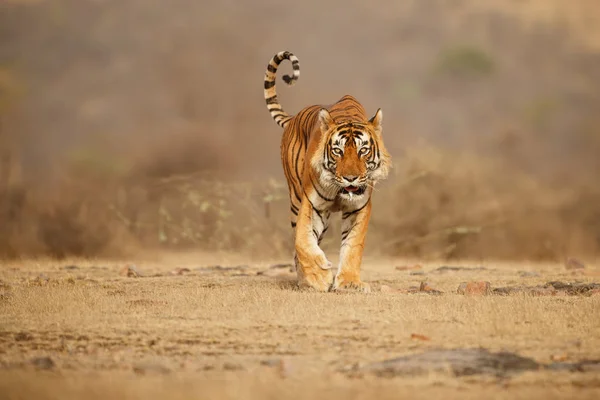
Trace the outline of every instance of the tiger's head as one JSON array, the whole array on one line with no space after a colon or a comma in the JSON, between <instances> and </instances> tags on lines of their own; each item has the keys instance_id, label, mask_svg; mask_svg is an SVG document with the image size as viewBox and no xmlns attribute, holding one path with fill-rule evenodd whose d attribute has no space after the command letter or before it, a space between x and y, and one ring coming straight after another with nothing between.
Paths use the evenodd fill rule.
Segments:
<instances>
[{"instance_id":1,"label":"tiger's head","mask_svg":"<svg viewBox=\"0 0 600 400\"><path fill-rule=\"evenodd\" d=\"M351 199L355 196L361 196L378 181L386 178L391 164L391 159L384 145L382 137L382 112L380 108L367 123L351 122L336 123L330 114L326 109L321 109L318 116L318 124L322 134L321 147L313 159L313 165L321 174L321 179L328 187L332 187L339 192L339 197Z\"/></svg>"}]
</instances>

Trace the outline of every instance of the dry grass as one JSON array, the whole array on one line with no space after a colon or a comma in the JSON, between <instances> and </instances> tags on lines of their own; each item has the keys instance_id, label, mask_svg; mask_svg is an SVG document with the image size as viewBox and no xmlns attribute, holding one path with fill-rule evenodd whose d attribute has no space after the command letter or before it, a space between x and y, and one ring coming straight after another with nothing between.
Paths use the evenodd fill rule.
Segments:
<instances>
[{"instance_id":1,"label":"dry grass","mask_svg":"<svg viewBox=\"0 0 600 400\"><path fill-rule=\"evenodd\" d=\"M543 283L552 280L592 282L595 271L575 277L560 265L520 263L486 264L486 271L435 273L436 263L424 264L425 277L394 269L405 262L388 259L373 259L365 261L364 276L376 289L371 295L307 293L294 290L292 276L286 273L274 277L255 275L271 264L257 261L240 271L209 271L200 268L215 264L238 265L244 260L241 256L196 255L139 258L137 267L146 277L129 278L118 275L125 261L77 260L16 262L3 268L0 277L5 285L0 303L0 361L6 368L0 371L0 392L6 398L261 398L390 398L408 394L415 397L553 398L598 396L600 383L598 373L534 372L501 381L483 377L455 378L439 374L412 378L385 379L368 376L353 380L340 373L340 369L432 348L460 348L481 346L493 350L509 350L547 363L553 355L565 356L570 361L600 357L600 320L598 316L600 297L462 296L454 293L460 281L483 279L495 286ZM425 280L446 293L439 296L379 292L382 285L404 289ZM50 371L33 371L28 360L49 355L57 365ZM185 275L169 275L176 266L191 269ZM522 270L539 272L539 277L519 277ZM431 341L411 340L411 333L426 335ZM280 360L276 367L264 366L261 361ZM133 369L141 365L147 375L137 375ZM78 269L64 269L69 264L77 265ZM169 369L163 374L155 369Z\"/></svg>"}]
</instances>

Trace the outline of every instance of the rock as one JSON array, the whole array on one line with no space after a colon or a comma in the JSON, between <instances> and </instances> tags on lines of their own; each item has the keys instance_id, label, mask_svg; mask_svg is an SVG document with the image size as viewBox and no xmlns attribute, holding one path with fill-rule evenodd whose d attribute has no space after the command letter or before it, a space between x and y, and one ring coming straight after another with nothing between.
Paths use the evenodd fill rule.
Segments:
<instances>
[{"instance_id":1,"label":"rock","mask_svg":"<svg viewBox=\"0 0 600 400\"><path fill-rule=\"evenodd\" d=\"M567 294L572 295L579 295L586 294L591 291L595 289L600 289L600 284L596 283L567 283L559 281L552 281L545 284L546 287L552 287L557 290L561 291L566 291Z\"/></svg>"},{"instance_id":2,"label":"rock","mask_svg":"<svg viewBox=\"0 0 600 400\"><path fill-rule=\"evenodd\" d=\"M426 341L430 341L431 339L427 336L421 334L413 333L411 335L411 339L415 340Z\"/></svg>"},{"instance_id":3,"label":"rock","mask_svg":"<svg viewBox=\"0 0 600 400\"><path fill-rule=\"evenodd\" d=\"M142 276L138 269L137 268L134 264L131 264L126 266L121 269L120 274L121 276L132 277L138 277Z\"/></svg>"},{"instance_id":4,"label":"rock","mask_svg":"<svg viewBox=\"0 0 600 400\"><path fill-rule=\"evenodd\" d=\"M39 357L33 358L30 362L32 365L38 369L49 370L55 368L56 364L55 363L51 358L46 356L47 357Z\"/></svg>"},{"instance_id":5,"label":"rock","mask_svg":"<svg viewBox=\"0 0 600 400\"><path fill-rule=\"evenodd\" d=\"M416 265L408 266L396 266L395 269L399 271L404 271L421 270L422 268L422 266L418 264L414 264Z\"/></svg>"},{"instance_id":6,"label":"rock","mask_svg":"<svg viewBox=\"0 0 600 400\"><path fill-rule=\"evenodd\" d=\"M432 372L446 373L450 372L453 376L490 375L501 377L526 371L538 370L541 366L535 360L508 352L492 353L486 349L476 348L474 349L447 349L433 350L418 354L413 354L367 365L359 370L366 373L370 373L380 377L411 376L425 374Z\"/></svg>"},{"instance_id":7,"label":"rock","mask_svg":"<svg viewBox=\"0 0 600 400\"><path fill-rule=\"evenodd\" d=\"M565 269L570 270L585 269L585 265L580 261L574 258L568 258L565 262Z\"/></svg>"},{"instance_id":8,"label":"rock","mask_svg":"<svg viewBox=\"0 0 600 400\"><path fill-rule=\"evenodd\" d=\"M440 291L433 288L428 282L424 281L422 282L421 283L419 289L420 292L424 292L430 294L434 294L438 295L444 293Z\"/></svg>"},{"instance_id":9,"label":"rock","mask_svg":"<svg viewBox=\"0 0 600 400\"><path fill-rule=\"evenodd\" d=\"M192 271L188 268L176 268L169 273L172 275L183 275L186 273L188 273Z\"/></svg>"},{"instance_id":10,"label":"rock","mask_svg":"<svg viewBox=\"0 0 600 400\"><path fill-rule=\"evenodd\" d=\"M489 282L485 281L472 281L468 282L464 282L460 284L457 290L457 294L470 295L474 295L478 296L485 295L489 294L491 290L491 286Z\"/></svg>"},{"instance_id":11,"label":"rock","mask_svg":"<svg viewBox=\"0 0 600 400\"><path fill-rule=\"evenodd\" d=\"M578 295L592 295L593 291L600 289L600 284L594 283L566 283L558 281L552 281L554 282L549 282L544 285L532 286L517 286L496 288L492 290L494 294L504 295L525 294L536 296L555 296Z\"/></svg>"},{"instance_id":12,"label":"rock","mask_svg":"<svg viewBox=\"0 0 600 400\"><path fill-rule=\"evenodd\" d=\"M139 375L154 374L167 374L171 372L171 370L163 365L155 363L138 363L132 367L134 372Z\"/></svg>"}]
</instances>

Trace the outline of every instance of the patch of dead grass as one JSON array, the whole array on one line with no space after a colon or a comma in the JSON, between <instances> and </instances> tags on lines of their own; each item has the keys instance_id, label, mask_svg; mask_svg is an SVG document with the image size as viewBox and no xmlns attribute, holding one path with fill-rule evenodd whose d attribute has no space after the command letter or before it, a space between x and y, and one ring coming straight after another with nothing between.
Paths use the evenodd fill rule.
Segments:
<instances>
[{"instance_id":1,"label":"patch of dead grass","mask_svg":"<svg viewBox=\"0 0 600 400\"><path fill-rule=\"evenodd\" d=\"M437 263L422 264L425 276L410 275L410 271L396 271L397 260L367 260L364 267L365 277L377 291L369 295L302 292L295 289L292 276L266 277L255 274L270 265L266 262L249 265L247 276L197 273L190 258L164 257L162 262L140 261L138 269L158 276L129 278L118 275L120 262L85 261L69 262L78 268L66 270L56 262L23 263L20 269L6 267L0 274L10 296L0 301L0 363L7 368L0 371L0 392L9 398L88 398L186 398L199 396L213 398L316 398L389 398L410 394L414 397L555 398L592 395L600 384L595 373L578 374L549 371L523 374L501 384L486 377L459 378L437 375L386 380L367 376L355 381L338 372L345 368L434 348L484 347L493 351L508 350L546 363L557 354L571 361L600 357L600 321L597 317L600 296L531 297L526 295L469 297L456 294L456 287L463 280L485 279L497 287L525 281L517 273L525 269L538 271L540 276L526 279L528 285L554 280L574 280L558 264L488 263L483 270L436 273ZM439 296L377 292L382 284L406 288L425 279L444 293ZM56 364L55 371L34 371L28 363L33 357L50 356ZM28 285L32 275L46 273L48 285ZM190 268L189 275L169 275L167 271L184 266ZM138 365L150 365L147 375L137 376L133 368ZM270 360L280 360L280 369L263 365ZM431 341L414 341L412 334L426 335ZM591 282L593 277L579 276L578 280Z\"/></svg>"}]
</instances>

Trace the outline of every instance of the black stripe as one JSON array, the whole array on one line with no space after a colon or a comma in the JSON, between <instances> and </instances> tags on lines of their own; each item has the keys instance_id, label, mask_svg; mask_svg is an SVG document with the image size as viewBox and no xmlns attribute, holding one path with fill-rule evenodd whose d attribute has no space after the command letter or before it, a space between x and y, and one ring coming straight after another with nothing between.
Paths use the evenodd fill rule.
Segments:
<instances>
[{"instance_id":1,"label":"black stripe","mask_svg":"<svg viewBox=\"0 0 600 400\"><path fill-rule=\"evenodd\" d=\"M267 67L267 70L270 72L275 73L277 70L277 68L273 66L269 63Z\"/></svg>"},{"instance_id":2,"label":"black stripe","mask_svg":"<svg viewBox=\"0 0 600 400\"><path fill-rule=\"evenodd\" d=\"M277 95L275 95L271 97L265 99L267 104L276 104L278 103L277 99Z\"/></svg>"},{"instance_id":3,"label":"black stripe","mask_svg":"<svg viewBox=\"0 0 600 400\"><path fill-rule=\"evenodd\" d=\"M317 214L321 220L322 221L323 221L322 214L321 216L321 211L317 208L316 208L312 202L303 187L303 191L305 196L307 200L311 205L313 209Z\"/></svg>"},{"instance_id":4,"label":"black stripe","mask_svg":"<svg viewBox=\"0 0 600 400\"><path fill-rule=\"evenodd\" d=\"M352 226L342 232L342 241L346 240L347 236L348 238L349 233L351 233L353 229L357 226L358 222L354 222Z\"/></svg>"},{"instance_id":5,"label":"black stripe","mask_svg":"<svg viewBox=\"0 0 600 400\"><path fill-rule=\"evenodd\" d=\"M314 180L311 174L310 179L312 184L315 189L316 193L324 200L330 202L334 201L335 200L335 196L333 199L330 199L326 197L321 193L317 187L317 185Z\"/></svg>"},{"instance_id":6,"label":"black stripe","mask_svg":"<svg viewBox=\"0 0 600 400\"><path fill-rule=\"evenodd\" d=\"M342 219L345 219L351 215L358 213L360 211L365 208L368 203L369 205L370 200L370 198L363 206L358 209L352 211L347 213L343 213L342 215Z\"/></svg>"},{"instance_id":7,"label":"black stripe","mask_svg":"<svg viewBox=\"0 0 600 400\"><path fill-rule=\"evenodd\" d=\"M292 205L291 209L290 209L293 214L297 216L298 214L298 210L295 210L293 206Z\"/></svg>"},{"instance_id":8,"label":"black stripe","mask_svg":"<svg viewBox=\"0 0 600 400\"><path fill-rule=\"evenodd\" d=\"M319 239L319 237L320 237L318 233L314 228L312 231L315 236L315 238Z\"/></svg>"},{"instance_id":9,"label":"black stripe","mask_svg":"<svg viewBox=\"0 0 600 400\"><path fill-rule=\"evenodd\" d=\"M294 228L296 227L296 222L291 222L291 227Z\"/></svg>"},{"instance_id":10,"label":"black stripe","mask_svg":"<svg viewBox=\"0 0 600 400\"><path fill-rule=\"evenodd\" d=\"M267 89L269 89L275 86L275 81L273 80L274 81L269 81L265 80L264 84L264 88Z\"/></svg>"}]
</instances>

